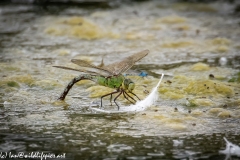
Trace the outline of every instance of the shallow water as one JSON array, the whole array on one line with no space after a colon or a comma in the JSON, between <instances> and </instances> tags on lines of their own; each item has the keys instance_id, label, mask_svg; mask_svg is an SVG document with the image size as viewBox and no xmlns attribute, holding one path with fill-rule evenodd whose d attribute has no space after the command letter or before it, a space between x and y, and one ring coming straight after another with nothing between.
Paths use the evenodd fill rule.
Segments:
<instances>
[{"instance_id":1,"label":"shallow water","mask_svg":"<svg viewBox=\"0 0 240 160\"><path fill-rule=\"evenodd\" d=\"M195 4L163 1L162 3L150 1L125 5L112 9L66 7L56 11L52 15L51 8L44 10L35 6L15 6L11 5L1 6L0 26L1 30L0 45L0 104L0 152L39 152L61 154L67 153L65 159L224 159L226 156L218 153L225 148L224 136L234 144L240 144L240 119L240 75L239 70L240 60L239 53L240 45L239 40L240 34L239 23L240 19L232 14L233 4L218 2L206 4ZM134 91L141 99L145 98L158 81L163 72L165 76L158 90L159 94L158 101L152 106L143 111L132 113L115 113L109 114L92 111L90 107L98 108L100 104L100 96L114 90L99 86L89 81L82 81L75 85L66 98L65 102L56 101L60 94L71 79L80 73L51 67L57 65L79 68L69 61L74 58L80 58L99 66L103 58L103 65L115 62L129 55L149 48L150 53L127 72L128 76L137 84ZM111 106L108 97L103 102L105 111L117 111L117 106ZM121 106L131 105L121 96L117 102ZM149 76L144 78L137 76L142 71L147 72Z\"/></svg>"}]
</instances>

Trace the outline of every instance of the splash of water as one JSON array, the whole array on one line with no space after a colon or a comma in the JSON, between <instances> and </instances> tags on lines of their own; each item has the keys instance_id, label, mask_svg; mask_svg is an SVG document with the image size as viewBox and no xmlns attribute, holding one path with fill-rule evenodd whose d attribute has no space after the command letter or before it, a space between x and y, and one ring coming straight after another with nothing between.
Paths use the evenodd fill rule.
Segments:
<instances>
[{"instance_id":1,"label":"splash of water","mask_svg":"<svg viewBox=\"0 0 240 160\"><path fill-rule=\"evenodd\" d=\"M136 104L128 106L122 107L121 107L119 111L108 111L96 108L89 108L92 109L94 111L106 113L116 113L133 112L137 112L142 111L148 108L149 107L154 104L154 103L158 98L158 89L164 76L164 75L163 73L158 83L152 90L150 94L143 100L137 102Z\"/></svg>"}]
</instances>

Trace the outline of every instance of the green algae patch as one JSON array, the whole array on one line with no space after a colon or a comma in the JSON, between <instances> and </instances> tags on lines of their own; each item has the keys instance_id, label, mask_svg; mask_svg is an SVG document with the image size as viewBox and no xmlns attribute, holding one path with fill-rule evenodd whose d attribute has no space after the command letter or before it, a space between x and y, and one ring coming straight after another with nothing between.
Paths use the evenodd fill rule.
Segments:
<instances>
[{"instance_id":1,"label":"green algae patch","mask_svg":"<svg viewBox=\"0 0 240 160\"><path fill-rule=\"evenodd\" d=\"M187 93L190 94L204 96L215 95L219 95L229 96L234 94L234 91L232 87L222 82L218 82L211 80L193 80L189 82L187 87L183 90Z\"/></svg>"},{"instance_id":2,"label":"green algae patch","mask_svg":"<svg viewBox=\"0 0 240 160\"><path fill-rule=\"evenodd\" d=\"M235 82L240 83L240 72L237 73L237 74L232 77L232 78L227 81L229 82Z\"/></svg>"},{"instance_id":3,"label":"green algae patch","mask_svg":"<svg viewBox=\"0 0 240 160\"><path fill-rule=\"evenodd\" d=\"M199 63L194 64L191 68L192 71L205 71L210 70L210 69L209 65L202 63L199 62Z\"/></svg>"},{"instance_id":4,"label":"green algae patch","mask_svg":"<svg viewBox=\"0 0 240 160\"><path fill-rule=\"evenodd\" d=\"M104 30L104 28L103 28L86 18L82 17L68 17L70 18L65 18L61 20L57 21L53 24L47 28L45 29L45 33L52 35L59 36L70 36L88 40L98 39L106 37L114 38L119 37L113 33L109 31Z\"/></svg>"},{"instance_id":5,"label":"green algae patch","mask_svg":"<svg viewBox=\"0 0 240 160\"><path fill-rule=\"evenodd\" d=\"M5 88L9 87L20 88L20 84L19 83L25 84L29 86L31 86L33 84L34 80L30 75L15 75L17 76L4 77L0 82L0 88Z\"/></svg>"},{"instance_id":6,"label":"green algae patch","mask_svg":"<svg viewBox=\"0 0 240 160\"><path fill-rule=\"evenodd\" d=\"M32 77L31 75L15 75L17 76L12 76L8 78L13 79L16 81L20 83L27 84L25 85L31 86L35 81Z\"/></svg>"},{"instance_id":7,"label":"green algae patch","mask_svg":"<svg viewBox=\"0 0 240 160\"><path fill-rule=\"evenodd\" d=\"M10 80L1 80L0 83L0 88L6 88L10 87L19 88L20 86L17 82Z\"/></svg>"},{"instance_id":8,"label":"green algae patch","mask_svg":"<svg viewBox=\"0 0 240 160\"><path fill-rule=\"evenodd\" d=\"M18 83L14 81L10 81L6 83L8 84L7 85L10 87L14 87L19 88L20 87Z\"/></svg>"}]
</instances>

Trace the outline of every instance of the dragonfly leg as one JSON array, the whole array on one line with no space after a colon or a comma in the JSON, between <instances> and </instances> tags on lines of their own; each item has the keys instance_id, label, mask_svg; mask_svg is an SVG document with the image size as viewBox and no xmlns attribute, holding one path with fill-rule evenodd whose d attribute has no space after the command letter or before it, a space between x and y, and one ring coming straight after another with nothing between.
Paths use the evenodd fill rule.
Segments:
<instances>
[{"instance_id":1,"label":"dragonfly leg","mask_svg":"<svg viewBox=\"0 0 240 160\"><path fill-rule=\"evenodd\" d=\"M120 93L114 98L114 102L117 106L119 111L120 108L118 104L116 102L117 98L123 93L122 89L120 92L119 90Z\"/></svg>"},{"instance_id":2,"label":"dragonfly leg","mask_svg":"<svg viewBox=\"0 0 240 160\"><path fill-rule=\"evenodd\" d=\"M110 96L110 101L112 107L112 93Z\"/></svg>"},{"instance_id":3,"label":"dragonfly leg","mask_svg":"<svg viewBox=\"0 0 240 160\"><path fill-rule=\"evenodd\" d=\"M126 100L127 99L128 101L131 102L132 104L135 104L136 100L129 95L125 91L123 91L123 94ZM131 101L128 97L130 97L132 100L134 100L134 102ZM127 97L127 96L129 96ZM127 96L126 96L127 95Z\"/></svg>"},{"instance_id":4,"label":"dragonfly leg","mask_svg":"<svg viewBox=\"0 0 240 160\"><path fill-rule=\"evenodd\" d=\"M138 100L141 100L137 95L132 92L128 92L130 93L134 95L134 96L138 98Z\"/></svg>"},{"instance_id":5,"label":"dragonfly leg","mask_svg":"<svg viewBox=\"0 0 240 160\"><path fill-rule=\"evenodd\" d=\"M105 97L110 95L111 96L110 99L110 103L112 99L112 95L121 91L118 90L113 92L112 92L102 96L101 99L101 109L102 107L102 99Z\"/></svg>"}]
</instances>

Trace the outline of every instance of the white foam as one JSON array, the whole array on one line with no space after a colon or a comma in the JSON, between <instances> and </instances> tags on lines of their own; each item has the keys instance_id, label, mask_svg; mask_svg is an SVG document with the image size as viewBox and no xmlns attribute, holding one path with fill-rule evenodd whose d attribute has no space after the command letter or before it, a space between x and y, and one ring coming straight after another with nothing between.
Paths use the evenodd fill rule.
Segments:
<instances>
[{"instance_id":1,"label":"white foam","mask_svg":"<svg viewBox=\"0 0 240 160\"><path fill-rule=\"evenodd\" d=\"M107 113L116 113L133 112L137 112L142 111L146 109L152 105L154 104L154 103L158 98L158 89L164 76L164 74L163 73L158 83L152 90L150 94L143 100L139 101L134 105L127 106L121 107L120 106L120 110L116 111L109 111L101 109L95 108L89 108L91 109L98 112Z\"/></svg>"},{"instance_id":2,"label":"white foam","mask_svg":"<svg viewBox=\"0 0 240 160\"><path fill-rule=\"evenodd\" d=\"M240 158L240 147L230 142L224 137L224 139L226 142L226 149L224 150L219 151L219 153L227 154L225 155L227 156L226 159L227 159L232 156L239 156Z\"/></svg>"}]
</instances>

